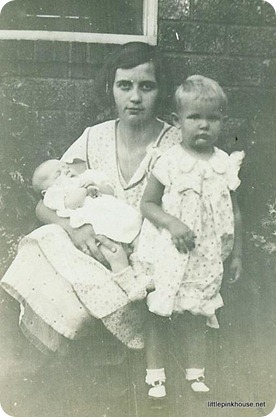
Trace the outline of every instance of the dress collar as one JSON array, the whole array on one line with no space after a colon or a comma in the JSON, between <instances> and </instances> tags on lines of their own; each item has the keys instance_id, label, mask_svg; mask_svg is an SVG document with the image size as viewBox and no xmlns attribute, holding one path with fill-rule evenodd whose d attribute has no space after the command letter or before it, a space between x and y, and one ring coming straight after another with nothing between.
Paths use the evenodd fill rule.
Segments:
<instances>
[{"instance_id":1,"label":"dress collar","mask_svg":"<svg viewBox=\"0 0 276 417\"><path fill-rule=\"evenodd\" d=\"M181 156L179 161L181 172L186 173L191 172L195 165L199 165L203 167L209 167L218 174L222 174L226 172L227 165L226 162L226 153L215 147L214 146L214 151L212 156L207 160L201 160L196 158L190 154L179 144L175 146L181 147L180 154Z\"/></svg>"},{"instance_id":2,"label":"dress collar","mask_svg":"<svg viewBox=\"0 0 276 417\"><path fill-rule=\"evenodd\" d=\"M133 175L129 182L126 182L121 172L120 166L116 157L117 168L119 179L124 189L128 189L133 187L140 182L151 169L155 162L160 156L159 145L161 141L164 134L171 126L165 122L157 119L163 123L163 126L157 138L154 142L149 144L146 149L146 154L139 166ZM120 120L116 120L115 125L115 136L116 138L117 125ZM116 150L117 148L117 138L115 141ZM117 156L117 150L116 153Z\"/></svg>"}]
</instances>

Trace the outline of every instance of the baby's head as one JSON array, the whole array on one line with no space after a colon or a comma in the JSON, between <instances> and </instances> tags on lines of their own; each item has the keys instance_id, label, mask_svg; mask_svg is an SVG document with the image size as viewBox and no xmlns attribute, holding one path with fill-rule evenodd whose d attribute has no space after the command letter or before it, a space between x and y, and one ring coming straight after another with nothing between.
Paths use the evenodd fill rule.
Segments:
<instances>
[{"instance_id":1,"label":"baby's head","mask_svg":"<svg viewBox=\"0 0 276 417\"><path fill-rule=\"evenodd\" d=\"M217 141L222 125L222 121L227 109L227 98L224 92L217 82L209 78L199 75L194 75L187 78L176 90L174 99L176 112L173 115L175 125L182 130L183 143L197 150L210 148Z\"/></svg>"},{"instance_id":2,"label":"baby's head","mask_svg":"<svg viewBox=\"0 0 276 417\"><path fill-rule=\"evenodd\" d=\"M51 159L44 162L37 167L34 172L32 180L32 184L34 191L40 194L51 186L64 177L68 178L75 177L78 173L73 169L71 168L69 164L63 162L55 159Z\"/></svg>"}]
</instances>

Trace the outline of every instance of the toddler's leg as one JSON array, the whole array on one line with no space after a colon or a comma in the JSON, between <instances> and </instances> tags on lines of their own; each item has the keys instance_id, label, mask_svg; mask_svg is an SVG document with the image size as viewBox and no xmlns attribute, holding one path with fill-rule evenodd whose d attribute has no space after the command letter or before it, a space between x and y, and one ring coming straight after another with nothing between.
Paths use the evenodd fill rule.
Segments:
<instances>
[{"instance_id":1,"label":"toddler's leg","mask_svg":"<svg viewBox=\"0 0 276 417\"><path fill-rule=\"evenodd\" d=\"M167 324L167 320L154 314L150 314L149 319L146 325L146 354L147 368L146 383L151 386L148 392L149 397L154 398L164 398L166 395L165 383L166 379L164 365L164 360L165 338L167 333L165 330Z\"/></svg>"},{"instance_id":2,"label":"toddler's leg","mask_svg":"<svg viewBox=\"0 0 276 417\"><path fill-rule=\"evenodd\" d=\"M185 338L188 360L186 371L186 379L191 382L191 387L193 391L198 392L208 392L209 388L205 385L204 380L204 372L205 370L204 365L206 357L206 317L200 316L195 316L187 312L183 317L179 316L179 321L182 321L182 334Z\"/></svg>"}]
</instances>

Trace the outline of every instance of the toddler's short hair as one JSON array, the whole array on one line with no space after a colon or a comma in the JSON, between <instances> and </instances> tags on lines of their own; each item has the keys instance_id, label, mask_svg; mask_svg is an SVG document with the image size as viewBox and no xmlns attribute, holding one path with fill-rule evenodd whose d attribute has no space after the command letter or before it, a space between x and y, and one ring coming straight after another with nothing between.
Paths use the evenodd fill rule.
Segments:
<instances>
[{"instance_id":1,"label":"toddler's short hair","mask_svg":"<svg viewBox=\"0 0 276 417\"><path fill-rule=\"evenodd\" d=\"M217 101L219 105L220 110L224 115L227 110L228 102L227 98L222 88L215 80L205 77L201 75L193 75L189 77L176 89L174 98L176 110L178 111L186 104L182 97L186 94L192 95L195 100L202 99L212 101Z\"/></svg>"}]
</instances>

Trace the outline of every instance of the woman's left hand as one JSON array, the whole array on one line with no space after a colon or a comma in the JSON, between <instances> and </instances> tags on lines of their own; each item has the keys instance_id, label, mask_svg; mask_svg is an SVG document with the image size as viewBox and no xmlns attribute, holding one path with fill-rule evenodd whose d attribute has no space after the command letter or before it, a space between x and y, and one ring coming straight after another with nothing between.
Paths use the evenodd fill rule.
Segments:
<instances>
[{"instance_id":1,"label":"woman's left hand","mask_svg":"<svg viewBox=\"0 0 276 417\"><path fill-rule=\"evenodd\" d=\"M240 257L233 257L231 262L230 263L230 276L229 283L232 284L238 281L240 278L242 274L242 261Z\"/></svg>"}]
</instances>

